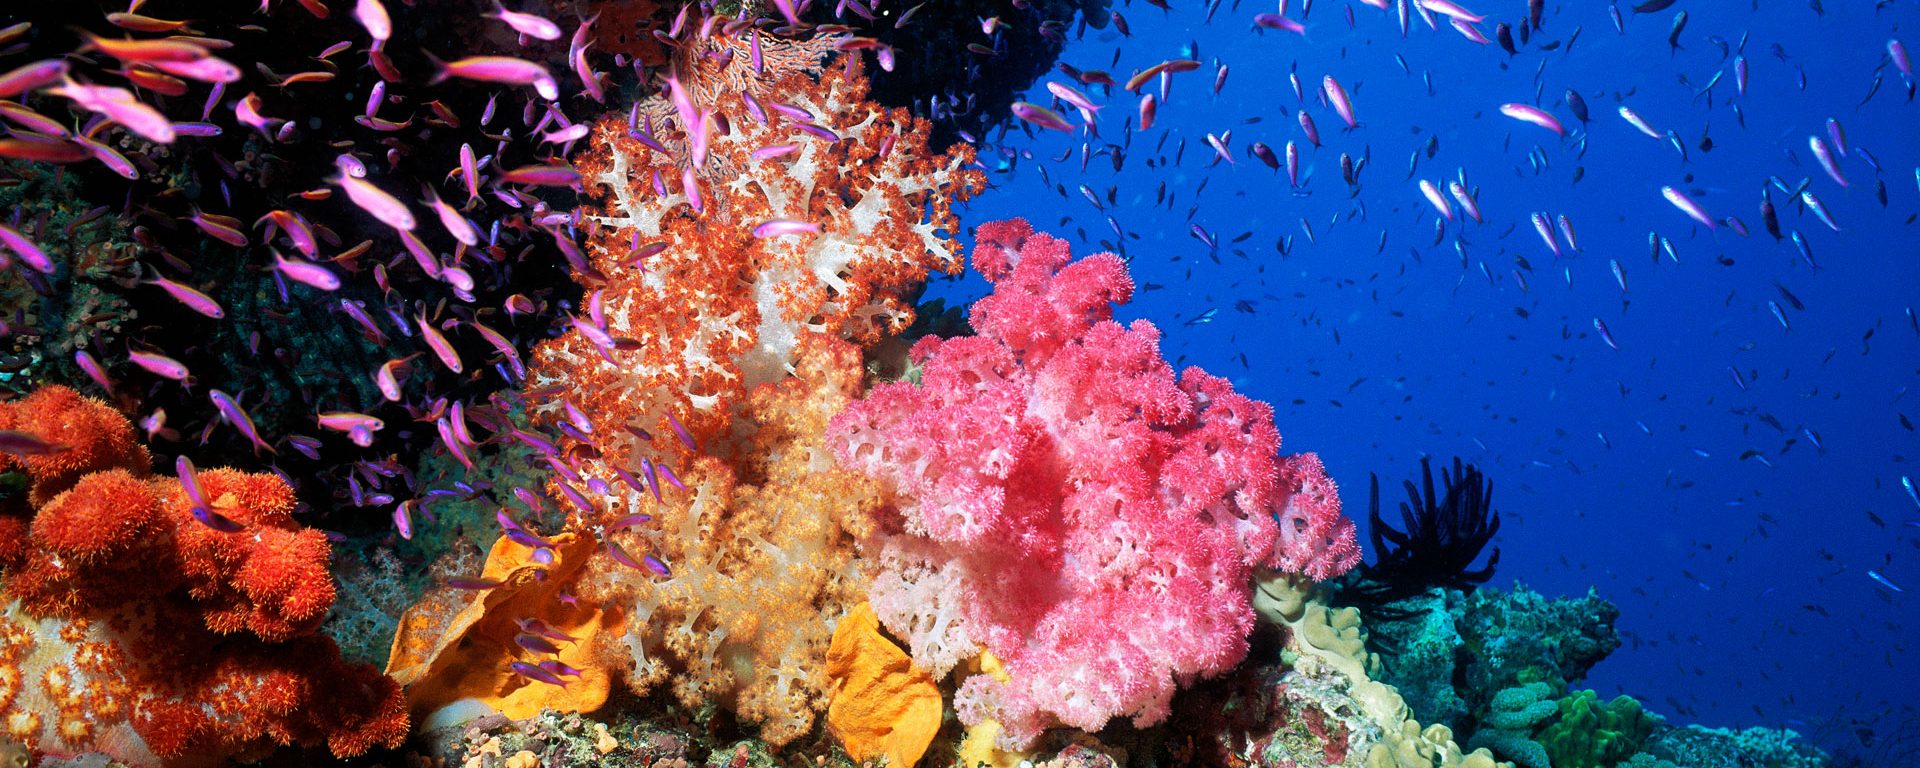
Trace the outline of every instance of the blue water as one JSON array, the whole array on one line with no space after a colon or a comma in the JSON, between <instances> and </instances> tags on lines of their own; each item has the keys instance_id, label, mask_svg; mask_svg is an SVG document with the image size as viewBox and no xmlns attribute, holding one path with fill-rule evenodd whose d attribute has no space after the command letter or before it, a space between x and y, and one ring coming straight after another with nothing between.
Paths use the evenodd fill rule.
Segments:
<instances>
[{"instance_id":1,"label":"blue water","mask_svg":"<svg viewBox=\"0 0 1920 768\"><path fill-rule=\"evenodd\" d=\"M1920 510L1901 486L1920 442L1900 418L1920 419L1920 339L1909 313L1919 306L1920 112L1885 53L1889 37L1920 46L1920 8L1910 2L1827 1L1823 16L1803 2L1682 2L1614 29L1605 3L1548 2L1543 29L1517 57L1419 22L1404 41L1393 16L1362 4L1319 0L1302 37L1249 23L1272 3L1222 3L1210 24L1200 2L1120 5L1133 37L1092 30L1070 43L1061 61L1125 77L1197 44L1202 69L1177 75L1154 128L1125 137L1138 97L1097 91L1101 143L1127 146L1121 171L1100 155L1080 169L1080 135L1015 129L984 154L996 187L971 205L969 222L1023 215L1092 254L1118 221L1137 282L1157 284L1120 313L1160 324L1168 359L1206 367L1274 405L1287 450L1320 452L1354 517L1365 518L1367 473L1378 472L1389 488L1416 472L1421 455L1466 457L1490 474L1504 519L1497 587L1520 581L1549 595L1597 591L1620 606L1624 645L1586 682L1606 695L1629 692L1678 723L1791 726L1836 749L1854 748L1853 718L1883 732L1914 721L1920 662L1907 650L1920 614ZM1835 233L1774 190L1782 229L1802 232L1821 269L1763 231L1758 206L1768 176L1810 184L1844 229ZM1462 168L1488 221L1449 225L1440 244L1416 179L1452 180ZM1840 161L1850 189L1827 179L1807 147L1834 117L1856 150ZM1752 236L1700 227L1660 197L1663 184L1690 190L1711 215L1743 219ZM1257 140L1280 152L1289 139L1301 142L1303 196L1246 151ZM1535 210L1570 218L1581 250L1556 259L1527 221ZM1568 125L1568 139L1498 114L1502 102L1537 103ZM1362 125L1349 132L1317 93L1327 73L1346 86ZM1312 150L1297 123L1289 71L1297 72L1326 146ZM1687 158L1618 117L1620 103L1685 140ZM1736 95L1730 52L1743 38L1752 81L1745 97ZM1353 197L1339 175L1339 153L1370 158ZM1480 0L1469 7L1517 26L1526 4ZM1593 122L1583 128L1562 100L1569 87L1586 97ZM1218 162L1203 137L1231 130L1232 164ZM1649 231L1672 240L1678 260L1649 258ZM1432 137L1440 148L1408 178L1408 158ZM1083 183L1116 200L1102 212L1075 190ZM1678 10L1691 15L1672 52L1666 38ZM984 288L974 276L944 293L975 296ZM1593 332L1596 317L1611 329L1618 351ZM1231 68L1218 96L1210 91L1219 63ZM1885 80L1871 101L1857 108L1878 71ZM1630 290L1618 286L1608 260L1620 262ZM1190 231L1195 223L1217 240L1212 250ZM1773 284L1777 281L1805 305L1795 310ZM1884 178L1889 204L1875 200L1874 181ZM1176 200L1156 207L1160 182ZM1696 93L1723 70L1710 98ZM1907 592L1874 582L1870 568ZM1767 307L1779 303L1791 330Z\"/></svg>"}]
</instances>

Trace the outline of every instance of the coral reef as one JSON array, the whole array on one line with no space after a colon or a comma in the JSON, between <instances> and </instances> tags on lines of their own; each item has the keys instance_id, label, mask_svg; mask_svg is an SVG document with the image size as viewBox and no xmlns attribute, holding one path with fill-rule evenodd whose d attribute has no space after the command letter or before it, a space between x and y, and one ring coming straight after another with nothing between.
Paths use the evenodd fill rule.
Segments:
<instances>
[{"instance_id":1,"label":"coral reef","mask_svg":"<svg viewBox=\"0 0 1920 768\"><path fill-rule=\"evenodd\" d=\"M1398 615L1418 617L1375 624L1372 641L1383 657L1385 680L1400 689L1423 721L1444 723L1463 732L1469 729L1469 714L1487 709L1498 692L1536 682L1546 683L1554 697L1577 681L1622 643L1613 625L1620 612L1610 603L1593 593L1579 598L1548 598L1517 583L1512 590L1479 589L1469 593L1440 589L1387 606Z\"/></svg>"},{"instance_id":2,"label":"coral reef","mask_svg":"<svg viewBox=\"0 0 1920 768\"><path fill-rule=\"evenodd\" d=\"M409 725L398 686L369 667L344 663L332 642L313 634L335 596L327 568L329 546L323 534L292 522L293 492L280 477L221 469L181 473L188 481L150 476L148 451L135 441L131 423L104 403L60 387L46 387L21 400L0 405L0 428L30 434L55 447L50 453L0 458L0 470L23 472L33 483L26 497L11 499L0 521L8 545L0 556L6 603L0 610L0 711L8 736L41 753L99 752L141 766L181 757L257 756L279 744L323 744L342 757L401 742Z\"/></svg>"},{"instance_id":3,"label":"coral reef","mask_svg":"<svg viewBox=\"0 0 1920 768\"><path fill-rule=\"evenodd\" d=\"M1554 688L1546 683L1536 682L1502 690L1494 695L1484 716L1468 743L1476 747L1485 747L1511 760L1523 768L1551 768L1551 759L1545 746L1534 740L1534 733L1543 724L1553 719L1558 713L1558 702L1553 698Z\"/></svg>"},{"instance_id":4,"label":"coral reef","mask_svg":"<svg viewBox=\"0 0 1920 768\"><path fill-rule=\"evenodd\" d=\"M1132 287L1121 260L1107 253L1069 264L1068 245L1015 220L980 226L974 262L996 291L974 305L970 321L980 336L921 340L913 350L920 383L883 383L833 421L830 443L840 462L884 481L903 517L865 545L881 564L872 599L883 624L910 644L915 662L940 677L983 647L1005 662L1008 681L975 674L962 683L955 702L963 722L997 721L1002 748L1023 749L1055 722L1093 731L1119 715L1142 727L1164 720L1177 682L1220 674L1243 659L1252 619L1249 577L1258 565L1330 579L1359 559L1352 523L1341 516L1332 485L1312 455L1275 459L1279 442L1270 407L1236 394L1225 381L1191 368L1178 378L1157 351L1158 331L1142 320L1126 327L1110 320L1113 303L1127 300Z\"/></svg>"},{"instance_id":5,"label":"coral reef","mask_svg":"<svg viewBox=\"0 0 1920 768\"><path fill-rule=\"evenodd\" d=\"M588 210L589 285L597 285L592 319L611 337L634 341L604 351L591 333L570 333L539 347L530 371L535 390L565 383L573 404L616 433L623 425L661 431L672 414L701 446L726 436L749 389L776 380L794 368L798 339L813 333L872 342L911 323L911 306L900 299L932 270L956 272L960 264L949 239L956 228L950 205L978 190L981 176L966 168L971 152L930 155L921 142L922 129L904 113L867 104L858 67L829 66L817 75L791 71L772 86L788 105L811 116L806 122L772 110L759 122L733 100L698 105L722 110L732 130L712 135L706 163L687 188L680 153L656 151L630 136L623 116L595 123L588 151L574 162L590 190L605 202ZM753 230L772 219L817 223L820 233L757 238ZM594 441L602 454L630 454L647 447L640 437L601 434ZM833 142L807 138L795 125L813 126L835 135ZM786 155L756 160L755 152L791 146ZM661 139L685 146L678 131Z\"/></svg>"},{"instance_id":6,"label":"coral reef","mask_svg":"<svg viewBox=\"0 0 1920 768\"><path fill-rule=\"evenodd\" d=\"M1353 608L1329 608L1311 586L1296 575L1268 573L1259 581L1258 600L1263 621L1281 633L1280 646L1263 661L1249 662L1219 683L1201 686L1179 703L1186 742L1175 749L1176 765L1325 766L1364 766L1368 768L1493 768L1498 764L1486 750L1463 751L1446 725L1421 726L1392 687L1377 681L1378 660L1366 650L1366 628Z\"/></svg>"},{"instance_id":7,"label":"coral reef","mask_svg":"<svg viewBox=\"0 0 1920 768\"><path fill-rule=\"evenodd\" d=\"M1569 689L1621 643L1613 624L1620 611L1592 592L1580 598L1547 598L1518 584L1511 590L1479 589L1469 593L1440 588L1387 606L1400 619L1379 624L1368 644L1381 652L1378 678L1395 686L1423 722L1445 723L1471 747L1482 748L1523 768L1579 768L1753 765L1786 768L1827 765L1825 756L1790 732L1755 729L1742 734L1693 726L1675 728L1628 696L1603 702L1591 691Z\"/></svg>"},{"instance_id":8,"label":"coral reef","mask_svg":"<svg viewBox=\"0 0 1920 768\"><path fill-rule=\"evenodd\" d=\"M1654 761L1689 768L1821 768L1831 764L1823 753L1810 745L1792 730L1755 727L1739 730L1713 728L1692 725L1679 728L1656 728L1644 744L1642 752L1624 765L1644 765Z\"/></svg>"}]
</instances>

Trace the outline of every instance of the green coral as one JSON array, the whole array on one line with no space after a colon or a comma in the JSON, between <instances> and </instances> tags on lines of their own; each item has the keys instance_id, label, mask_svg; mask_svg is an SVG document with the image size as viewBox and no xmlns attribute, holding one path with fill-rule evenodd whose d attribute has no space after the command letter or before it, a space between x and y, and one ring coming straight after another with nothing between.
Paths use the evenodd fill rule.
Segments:
<instances>
[{"instance_id":1,"label":"green coral","mask_svg":"<svg viewBox=\"0 0 1920 768\"><path fill-rule=\"evenodd\" d=\"M1541 681L1499 691L1493 698L1490 712L1483 721L1490 727L1503 730L1527 730L1550 717L1561 708L1551 697L1552 688Z\"/></svg>"},{"instance_id":2,"label":"green coral","mask_svg":"<svg viewBox=\"0 0 1920 768\"><path fill-rule=\"evenodd\" d=\"M1646 711L1636 699L1622 695L1603 705L1593 690L1581 690L1559 700L1560 717L1537 735L1536 739L1546 750L1553 768L1612 768L1636 754L1660 720Z\"/></svg>"},{"instance_id":3,"label":"green coral","mask_svg":"<svg viewBox=\"0 0 1920 768\"><path fill-rule=\"evenodd\" d=\"M1554 717L1559 710L1552 686L1542 682L1534 682L1501 690L1492 697L1488 711L1482 718L1482 727L1475 731L1468 742L1469 747L1489 749L1499 756L1525 768L1548 768L1558 764L1551 759L1543 745L1534 740L1534 730L1542 723Z\"/></svg>"}]
</instances>

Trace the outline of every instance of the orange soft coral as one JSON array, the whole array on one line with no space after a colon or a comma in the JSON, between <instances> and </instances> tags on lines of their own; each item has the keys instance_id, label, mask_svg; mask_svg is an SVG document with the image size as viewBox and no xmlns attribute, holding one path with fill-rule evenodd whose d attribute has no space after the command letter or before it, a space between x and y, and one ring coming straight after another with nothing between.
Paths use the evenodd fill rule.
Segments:
<instances>
[{"instance_id":1,"label":"orange soft coral","mask_svg":"<svg viewBox=\"0 0 1920 768\"><path fill-rule=\"evenodd\" d=\"M900 110L887 110L868 103L857 68L830 66L817 76L792 72L766 88L778 101L806 111L840 139L829 143L799 131L792 120L770 110L765 126L749 116L736 94L700 108L719 108L731 131L712 135L708 164L733 171L709 180L696 179L704 210L696 215L680 179L684 156L658 152L627 136L624 116L608 117L595 125L590 150L574 162L603 205L588 209L590 265L607 280L596 283L607 332L639 343L612 351L610 363L587 334L568 334L538 347L532 372L537 387L564 385L577 406L606 424L603 452L631 453L620 424L658 431L671 413L702 443L725 434L748 390L792 371L794 343L805 334L825 334L870 342L911 322L911 308L901 299L933 270L956 272L960 264L949 235L958 229L950 206L984 184L967 150L932 156L923 143L929 128ZM773 218L819 223L820 234L756 239L753 228ZM788 143L798 148L780 159L754 160L754 151ZM654 175L672 181L667 195L654 193Z\"/></svg>"},{"instance_id":2,"label":"orange soft coral","mask_svg":"<svg viewBox=\"0 0 1920 768\"><path fill-rule=\"evenodd\" d=\"M327 540L292 521L293 491L277 476L215 469L198 475L208 504L245 529L235 534L216 531L199 522L178 479L150 475L146 450L133 441L132 425L105 403L53 386L15 403L0 404L0 423L67 447L54 462L31 456L23 464L33 481L31 517L12 514L0 519L20 521L22 545L0 559L0 734L45 753L101 752L134 765L150 765L181 756L247 756L281 744L325 744L342 757L401 742L408 719L397 684L367 666L346 664L330 641L312 635L334 600Z\"/></svg>"}]
</instances>

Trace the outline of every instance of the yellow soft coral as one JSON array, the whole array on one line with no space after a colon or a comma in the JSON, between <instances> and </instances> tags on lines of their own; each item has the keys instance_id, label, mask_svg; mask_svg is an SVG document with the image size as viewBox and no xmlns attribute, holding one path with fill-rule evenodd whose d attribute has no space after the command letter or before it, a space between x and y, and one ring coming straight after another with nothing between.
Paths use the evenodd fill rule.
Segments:
<instances>
[{"instance_id":1,"label":"yellow soft coral","mask_svg":"<svg viewBox=\"0 0 1920 768\"><path fill-rule=\"evenodd\" d=\"M428 713L462 700L473 700L515 719L530 717L544 708L576 712L593 711L606 701L613 673L599 661L602 638L618 635L623 615L616 606L562 601L559 595L595 553L595 542L589 537L563 533L550 539L555 557L550 565L534 562L532 549L502 536L492 547L482 577L502 583L497 587L477 592L452 590L415 605L403 618L394 640L387 673L405 685L415 717L425 722ZM556 643L561 653L551 657L582 672L563 686L534 681L511 670L512 662L538 663L550 658L529 652L514 642L521 629L516 619L537 619L578 641ZM448 606L459 606L449 618Z\"/></svg>"},{"instance_id":2,"label":"yellow soft coral","mask_svg":"<svg viewBox=\"0 0 1920 768\"><path fill-rule=\"evenodd\" d=\"M910 768L923 756L941 724L943 707L940 693L929 673L914 666L908 654L879 631L877 618L869 604L863 602L838 624L828 652L826 674L832 682L832 697L827 713L827 726L853 759L869 762L884 755L893 768Z\"/></svg>"},{"instance_id":3,"label":"yellow soft coral","mask_svg":"<svg viewBox=\"0 0 1920 768\"><path fill-rule=\"evenodd\" d=\"M859 392L862 381L860 352L852 344L812 335L798 341L796 370L777 383L756 387L743 410L738 436L678 471L688 490L667 490L661 503L624 490L613 498L614 514L646 513L654 517L647 526L605 533L630 552L654 554L670 566L670 576L635 570L598 556L579 580L581 600L629 607L625 649L631 653L630 687L642 694L665 682L688 707L713 702L730 708L744 721L760 725L763 739L780 746L812 729L814 716L827 705L825 666L831 625L864 596L867 584L855 567L853 542L876 518L883 505L878 488L863 476L836 468L824 448L826 422ZM583 462L583 473L597 470Z\"/></svg>"}]
</instances>

